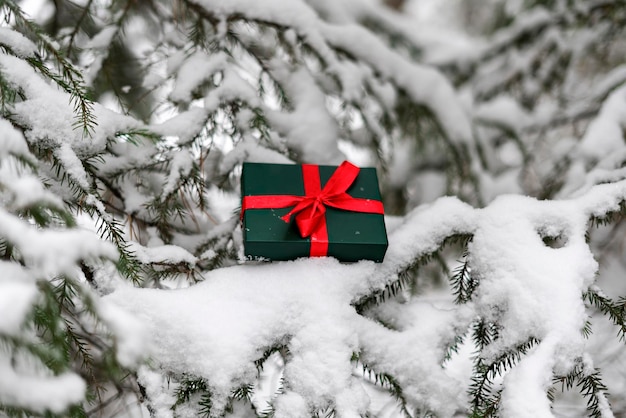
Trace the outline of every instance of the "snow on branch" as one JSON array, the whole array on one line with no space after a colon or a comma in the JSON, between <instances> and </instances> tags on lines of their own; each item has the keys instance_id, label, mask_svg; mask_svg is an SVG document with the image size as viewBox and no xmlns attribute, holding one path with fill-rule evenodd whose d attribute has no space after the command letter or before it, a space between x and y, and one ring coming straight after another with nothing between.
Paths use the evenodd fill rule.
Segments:
<instances>
[{"instance_id":1,"label":"snow on branch","mask_svg":"<svg viewBox=\"0 0 626 418\"><path fill-rule=\"evenodd\" d=\"M358 352L359 360L381 375L387 373L404 393L403 399L415 407L449 417L465 402L456 396L461 383L449 377L441 367L447 345L459 331L463 334L477 318L498 328L497 334L478 354L486 365L512 353L529 339L533 339L535 348L527 350L506 368L499 408L509 416L552 416L546 396L554 372L568 374L586 354L583 330L588 315L582 296L593 283L598 266L585 239L589 218L617 209L626 196L626 182L596 187L579 199L549 202L518 196L502 196L484 209L474 209L452 198L445 198L408 216L404 226L391 233L389 255L380 267L372 269L372 263L342 264L330 259L308 259L265 265L237 266L208 273L204 282L185 290L170 291L121 288L107 298L145 319L154 343L153 359L174 374L190 373L206 380L214 409L219 414L235 387L254 383L256 376L255 362L266 348L284 343L289 353L285 360L283 392L274 402L276 417L288 413L306 417L308 411L332 405L346 415L366 410L368 401L352 374L351 357ZM467 255L472 278L478 283L467 303L439 318L437 337L433 332L433 315L417 316L400 331L391 331L357 313L351 304L368 292L374 292L406 265L438 249L448 237L458 234L471 234ZM547 247L542 238L560 236L565 244L560 248ZM415 309L426 309L418 301Z\"/></svg>"},{"instance_id":2,"label":"snow on branch","mask_svg":"<svg viewBox=\"0 0 626 418\"><path fill-rule=\"evenodd\" d=\"M52 35L29 19L13 0L0 1L5 26L0 29L0 374L11 382L0 381L0 413L61 416L106 414L132 391L152 416L358 417L393 411L410 416L554 416L555 385L580 386L591 416L611 416L608 390L589 342L591 314L605 315L623 338L626 325L623 299L612 299L595 283L602 257L593 255L589 228L614 222L608 238L622 237L622 223L612 221L625 214L624 68L607 68L624 47L613 30L623 26L625 16L617 1L517 3L517 11L476 30L484 39L465 39L466 51L436 50L447 42L416 28L409 12L400 15L376 0L231 0L185 0L177 2L55 2ZM336 164L347 157L378 167L387 213L390 246L384 262L343 264L328 258L272 263L244 262L239 221L241 162ZM86 401L99 399L91 411ZM613 262L622 255L615 245Z\"/></svg>"},{"instance_id":3,"label":"snow on branch","mask_svg":"<svg viewBox=\"0 0 626 418\"><path fill-rule=\"evenodd\" d=\"M462 108L450 84L437 70L411 63L399 54L392 51L370 32L354 24L334 24L323 21L315 11L303 1L294 1L287 5L272 1L259 4L247 1L230 2L226 5L210 1L190 2L194 8L216 23L222 19L229 23L244 20L285 29L293 29L301 41L310 47L325 66L328 72L335 75L343 88L350 84L349 77L353 77L342 58L343 54L367 64L381 77L407 92L412 100L429 108L436 116L451 142L469 142L472 137L468 116Z\"/></svg>"}]
</instances>

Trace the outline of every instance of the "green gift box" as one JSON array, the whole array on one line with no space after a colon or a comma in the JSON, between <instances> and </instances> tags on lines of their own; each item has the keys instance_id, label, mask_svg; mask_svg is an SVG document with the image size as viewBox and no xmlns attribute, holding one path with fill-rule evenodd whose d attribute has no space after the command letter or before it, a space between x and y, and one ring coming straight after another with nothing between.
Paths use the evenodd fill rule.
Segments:
<instances>
[{"instance_id":1,"label":"green gift box","mask_svg":"<svg viewBox=\"0 0 626 418\"><path fill-rule=\"evenodd\" d=\"M341 166L296 165L244 163L241 180L243 235L245 255L249 259L292 260L300 257L321 256L332 256L341 261L353 262L365 259L382 262L388 245L381 199L375 168L359 168L345 161Z\"/></svg>"}]
</instances>

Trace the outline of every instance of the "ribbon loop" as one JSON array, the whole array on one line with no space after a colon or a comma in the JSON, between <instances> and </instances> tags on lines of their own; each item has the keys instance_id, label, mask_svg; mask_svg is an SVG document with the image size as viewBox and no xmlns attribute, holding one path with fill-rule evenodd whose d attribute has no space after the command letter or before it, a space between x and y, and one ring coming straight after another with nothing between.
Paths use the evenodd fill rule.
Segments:
<instances>
[{"instance_id":1,"label":"ribbon loop","mask_svg":"<svg viewBox=\"0 0 626 418\"><path fill-rule=\"evenodd\" d=\"M327 206L342 208L347 196L349 200L355 199L345 193L356 178L361 169L345 160L336 170L329 179L323 188L319 189L319 175L318 166L304 164L303 168L305 188L305 195L301 201L288 213L281 218L288 223L294 214L301 236L304 238L311 236L316 229L325 222L324 218ZM312 172L312 170L316 171L314 175L306 175Z\"/></svg>"}]
</instances>

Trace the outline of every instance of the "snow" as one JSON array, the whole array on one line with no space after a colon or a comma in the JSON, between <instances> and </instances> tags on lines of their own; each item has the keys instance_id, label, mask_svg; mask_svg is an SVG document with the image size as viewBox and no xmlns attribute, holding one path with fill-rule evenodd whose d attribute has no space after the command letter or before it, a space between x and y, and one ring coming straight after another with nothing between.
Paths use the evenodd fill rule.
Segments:
<instances>
[{"instance_id":1,"label":"snow","mask_svg":"<svg viewBox=\"0 0 626 418\"><path fill-rule=\"evenodd\" d=\"M96 76L114 36L131 48L145 48L151 75L142 81L160 107L148 123L90 102L97 123L90 137L79 130L71 96L24 61L36 56L37 46L12 29L0 28L0 70L3 80L22 93L0 120L0 237L13 245L21 263L0 261L0 333L29 338L23 326L41 295L36 281L65 275L87 286L80 263L93 267L98 295L87 292L123 366L136 368L151 409L144 413L160 417L195 416L194 406L184 405L173 411L177 381L186 376L203 377L211 388L214 415L223 411L233 388L254 383L257 406L271 399L278 417L310 416L313 410L333 405L340 417L392 414L397 405L378 401L369 381L358 374L362 365L395 378L410 405L443 417L462 416L468 409L467 391L474 358L492 362L532 338L539 342L496 379L501 392L500 413L508 417L552 417L557 415L546 395L554 374L566 374L582 362L587 373L595 368L597 351L580 333L591 312L580 296L594 285L604 254L594 256L586 237L590 216L601 217L617 209L626 196L625 167L626 91L623 65L581 84L580 73L597 71L584 61L586 49L599 39L590 28L568 39L570 16L540 6L522 14L522 1L508 2L503 10L516 22L481 40L450 32L441 15L433 16L441 28L415 27L376 0L317 1L193 0L215 19L219 53L193 47L177 23L179 12L162 5L152 11L167 20L166 33L135 43L128 39L144 27L129 20L125 31L107 14L97 15L94 38L76 38L87 86ZM225 251L241 252L241 233L237 228L239 166L243 161L335 164L344 159L344 152L379 165L386 187L404 195L409 214L387 218L390 245L384 262L344 264L328 258L257 264L230 257L218 269L202 270ZM142 289L123 282L113 264L119 258L115 246L82 227L37 226L21 211L36 205L65 209L68 201L93 207L109 221L131 217L139 239L128 246L139 262L157 270L179 264L196 271L202 282L181 284L181 289ZM0 348L0 403L62 414L67 406L84 400L86 384L76 373L51 375L42 364L30 365L4 344ZM420 286L435 286L419 264L457 235L472 236L466 257L478 287L467 304L456 306L447 288L438 293ZM176 197L181 182L201 162L211 215L191 207L194 227L181 215L170 240L147 214L146 204L165 196ZM433 114L436 124L422 123L415 135L382 126L404 96ZM468 150L460 156L476 176L476 189L455 187L456 171L435 141L422 144L443 132L447 149ZM419 274L413 287L382 305L358 313L354 305L398 282L407 272ZM529 184L562 160L565 166L552 181L565 180L556 200L538 200L524 195L535 192ZM470 326L480 319L499 325L498 338L476 353ZM260 376L254 363L267 348L278 345L288 348L269 374ZM543 84L564 55L573 62L562 85L548 90ZM56 174L48 159L54 159L83 193L78 198ZM443 360L450 343L461 334L466 337L458 356ZM126 132L145 129L164 138L159 142L137 135L127 142ZM623 256L616 248L609 274L619 278ZM612 416L606 396L598 394L603 416ZM439 197L448 191L485 205L473 206L456 197ZM367 27L363 22L388 29L388 38ZM253 127L259 114L268 121L268 129ZM602 103L598 115L586 127L587 115ZM274 82L290 100L282 103L273 88ZM618 229L605 233L617 243L623 231ZM560 238L554 249L543 242L545 237ZM612 369L619 393L623 375ZM246 46L257 52L257 61L245 50ZM246 416L238 403L234 414ZM231 34L242 42L233 48ZM450 80L463 88L460 96ZM358 353L359 366L350 359Z\"/></svg>"},{"instance_id":2,"label":"snow","mask_svg":"<svg viewBox=\"0 0 626 418\"><path fill-rule=\"evenodd\" d=\"M204 98L204 106L207 110L216 111L221 104L241 100L247 104L250 108L259 107L263 107L255 90L250 83L241 76L230 68L223 71L221 84L216 88L211 90Z\"/></svg>"},{"instance_id":3,"label":"snow","mask_svg":"<svg viewBox=\"0 0 626 418\"><path fill-rule=\"evenodd\" d=\"M580 144L580 152L586 157L590 159L597 160L609 155L623 148L624 140L624 129L626 129L626 85L613 91L603 104L598 115L590 124Z\"/></svg>"},{"instance_id":4,"label":"snow","mask_svg":"<svg viewBox=\"0 0 626 418\"><path fill-rule=\"evenodd\" d=\"M80 259L92 260L103 257L115 260L117 256L117 250L111 243L102 241L90 231L74 229L60 230L36 230L16 216L0 208L0 234L12 243L20 252L27 267L32 270L35 276L51 277L61 274L66 274L71 277L75 275L75 266Z\"/></svg>"},{"instance_id":5,"label":"snow","mask_svg":"<svg viewBox=\"0 0 626 418\"><path fill-rule=\"evenodd\" d=\"M448 295L446 299L438 300L432 297L421 297L404 304L392 303L367 313L393 329L391 330L381 327L373 327L366 321L361 339L364 353L362 361L372 367L382 363L390 374L397 377L398 381L406 391L406 396L416 405L427 405L442 416L452 416L455 410L463 404L462 382L452 377L440 366L444 347L456 331L458 317ZM407 356L400 353L418 353Z\"/></svg>"},{"instance_id":6,"label":"snow","mask_svg":"<svg viewBox=\"0 0 626 418\"><path fill-rule=\"evenodd\" d=\"M0 350L0 375L4 378L0 379L0 403L8 405L20 406L43 414L46 410L55 413L63 413L67 407L83 400L86 389L86 384L79 376L73 373L65 373L54 376L46 376L36 375L28 376L17 372L11 364L11 357L2 346Z\"/></svg>"},{"instance_id":7,"label":"snow","mask_svg":"<svg viewBox=\"0 0 626 418\"><path fill-rule=\"evenodd\" d=\"M454 142L468 142L472 136L469 119L460 105L452 87L444 77L437 70L412 63L385 47L381 40L365 30L355 25L346 25L338 26L322 22L308 5L301 1L284 2L275 0L263 2L262 5L245 0L231 1L227 4L213 0L199 0L196 2L217 15L241 14L250 18L292 27L302 36L328 65L333 72L339 72L340 79L343 65L335 56L331 49L336 48L347 51L352 55L366 63L376 71L410 95L412 99L429 107L437 117L450 140Z\"/></svg>"},{"instance_id":8,"label":"snow","mask_svg":"<svg viewBox=\"0 0 626 418\"><path fill-rule=\"evenodd\" d=\"M178 144L182 145L194 139L200 133L207 121L208 113L206 109L201 107L191 107L191 108L159 124L149 126L150 131L163 136L174 136L178 137Z\"/></svg>"},{"instance_id":9,"label":"snow","mask_svg":"<svg viewBox=\"0 0 626 418\"><path fill-rule=\"evenodd\" d=\"M514 133L518 136L522 129L531 121L529 116L511 96L499 96L489 101L478 105L475 110L474 117L483 123L501 126Z\"/></svg>"},{"instance_id":10,"label":"snow","mask_svg":"<svg viewBox=\"0 0 626 418\"><path fill-rule=\"evenodd\" d=\"M222 70L226 67L227 57L226 53L219 53L208 56L202 52L196 52L188 56L180 66L176 68L176 80L174 88L169 97L175 102L189 102L192 97L192 93L200 86L211 79L215 73Z\"/></svg>"},{"instance_id":11,"label":"snow","mask_svg":"<svg viewBox=\"0 0 626 418\"><path fill-rule=\"evenodd\" d=\"M516 19L514 24L509 28L507 30L498 32L494 41L492 48L496 49L502 47L502 45L510 43L516 38L545 26L551 22L554 18L550 12L544 7L536 7L527 12L522 14Z\"/></svg>"},{"instance_id":12,"label":"snow","mask_svg":"<svg viewBox=\"0 0 626 418\"><path fill-rule=\"evenodd\" d=\"M389 234L389 245L384 262L377 270L380 270L373 276L380 278L371 284L373 288L383 288L387 281L408 263L421 255L427 255L437 250L445 238L454 235L471 234L475 229L475 215L472 207L453 197L443 197L430 204L420 206L407 214L402 224L397 226L393 234Z\"/></svg>"},{"instance_id":13,"label":"snow","mask_svg":"<svg viewBox=\"0 0 626 418\"><path fill-rule=\"evenodd\" d=\"M542 342L542 344L528 356L522 359L518 364L504 379L505 388L502 394L501 407L503 416L515 418L529 417L548 418L554 417L551 411L550 402L546 395L546 389L551 383L551 371L554 366L553 358L556 343L551 339Z\"/></svg>"},{"instance_id":14,"label":"snow","mask_svg":"<svg viewBox=\"0 0 626 418\"><path fill-rule=\"evenodd\" d=\"M8 345L3 344L0 349L0 403L16 406L21 406L33 411L43 412L47 410L58 413L62 412L71 404L81 401L84 397L86 386L83 380L77 375L73 373L66 373L55 376L45 376L28 362L24 363L18 360L20 356ZM0 333L4 336L19 338L22 331L22 327L28 315L32 312L33 304L39 300L39 290L29 270L3 260L0 264Z\"/></svg>"},{"instance_id":15,"label":"snow","mask_svg":"<svg viewBox=\"0 0 626 418\"><path fill-rule=\"evenodd\" d=\"M66 170L71 179L77 183L84 190L88 190L90 186L89 181L89 177L83 166L81 161L71 148L70 144L66 143L62 143L55 151L55 156Z\"/></svg>"},{"instance_id":16,"label":"snow","mask_svg":"<svg viewBox=\"0 0 626 418\"><path fill-rule=\"evenodd\" d=\"M173 153L169 166L170 171L167 177L163 190L163 197L165 198L171 194L177 189L180 179L188 176L193 168L194 160L193 155L188 151L183 150Z\"/></svg>"},{"instance_id":17,"label":"snow","mask_svg":"<svg viewBox=\"0 0 626 418\"><path fill-rule=\"evenodd\" d=\"M135 242L131 242L129 248L142 263L149 264L175 264L184 263L190 266L194 266L197 260L193 255L181 247L174 245L164 245L145 247Z\"/></svg>"},{"instance_id":18,"label":"snow","mask_svg":"<svg viewBox=\"0 0 626 418\"><path fill-rule=\"evenodd\" d=\"M455 143L468 143L472 137L470 122L453 88L440 72L434 69L408 62L385 48L380 40L369 32L357 26L351 26L347 28L339 28L327 25L321 28L329 43L334 46L349 51L355 56L372 66L375 70L407 93L412 99L429 107L438 119L449 140Z\"/></svg>"},{"instance_id":19,"label":"snow","mask_svg":"<svg viewBox=\"0 0 626 418\"><path fill-rule=\"evenodd\" d=\"M31 144L38 144L47 148L63 147L59 152L72 170L76 181L84 182L85 178L72 153L78 156L91 155L104 149L108 138L113 138L117 133L142 128L143 124L130 117L118 114L108 110L97 103L93 103L93 111L97 120L97 125L88 141L84 139L82 129L75 129L76 115L73 110L72 101L70 95L47 83L25 62L15 57L0 53L0 66L6 79L17 88L21 88L28 99L13 104L12 112L19 123L26 127L25 138Z\"/></svg>"},{"instance_id":20,"label":"snow","mask_svg":"<svg viewBox=\"0 0 626 418\"><path fill-rule=\"evenodd\" d=\"M390 246L384 263L375 267L370 261L344 265L332 259L307 259L271 264L238 266L207 272L204 282L182 290L155 290L121 287L105 299L126 308L144 322L154 346L153 358L161 368L178 373L190 372L207 380L216 397L216 408L223 406L231 388L254 381L256 374L253 364L263 349L279 342L288 344L291 354L283 372L290 389L276 401L277 414L287 413L281 408L322 407L329 399L342 405L349 414L366 410L369 402L353 380L349 359L353 352L361 352L361 358L372 367L392 374L405 388L407 397L417 405L422 404L448 417L463 403L462 384L440 366L446 342L478 316L503 324L500 336L482 354L487 360L534 337L542 341L506 377L501 407L512 416L553 416L545 396L553 368L565 369L586 352L581 329L587 317L581 295L593 282L598 266L584 239L589 214L611 210L626 193L625 182L594 187L587 195L571 200L548 202L521 196L501 196L484 209L474 209L454 198L444 198L415 210L389 235ZM374 315L385 317L400 330L394 332L356 314L349 303L385 284L411 260L434 251L447 236L472 233L474 237L469 247L472 274L482 282L469 309L457 310L444 302L417 301L402 307L408 317L399 314L392 304ZM562 235L566 244L561 248L549 248L543 242L539 234ZM411 349L418 357L406 355Z\"/></svg>"},{"instance_id":21,"label":"snow","mask_svg":"<svg viewBox=\"0 0 626 418\"><path fill-rule=\"evenodd\" d=\"M341 163L344 159L337 146L338 130L336 122L326 110L325 101L325 96L319 89L311 75L303 69L289 74L279 74L283 82L283 86L287 93L292 99L294 111L286 113L269 111L267 117L276 127L277 131L286 137L288 146L296 151L298 155L305 156L310 163L336 165Z\"/></svg>"},{"instance_id":22,"label":"snow","mask_svg":"<svg viewBox=\"0 0 626 418\"><path fill-rule=\"evenodd\" d=\"M100 317L107 325L115 337L116 349L116 357L120 364L127 367L134 367L150 355L150 346L145 342L149 339L146 333L146 328L135 318L127 312L121 309L117 306L100 300L97 305L97 312Z\"/></svg>"},{"instance_id":23,"label":"snow","mask_svg":"<svg viewBox=\"0 0 626 418\"><path fill-rule=\"evenodd\" d=\"M349 361L355 336L354 331L336 319L350 315L349 294L345 290L347 282L336 278L357 273L365 274L371 263L363 263L359 266L344 266L331 259L322 259L263 266L240 266L211 272L203 282L191 288L169 292L153 290L120 289L107 298L133 312L145 321L155 346L154 357L164 367L179 373L189 371L206 378L215 391L216 407L222 404L233 386L254 380L256 373L253 361L260 357L263 347L268 347L280 341L281 335L292 335L292 353L303 360L287 367L285 372L292 385L320 403L319 390L329 384L339 391L350 380L351 370ZM334 354L322 359L317 357L321 352ZM328 333L326 338L321 338L320 329ZM205 330L197 335L199 329Z\"/></svg>"},{"instance_id":24,"label":"snow","mask_svg":"<svg viewBox=\"0 0 626 418\"><path fill-rule=\"evenodd\" d=\"M9 155L14 155L26 158L31 161L33 161L33 157L31 156L24 138L21 132L16 129L5 119L0 119L0 132L2 136L2 141L0 141L0 157L5 158Z\"/></svg>"},{"instance_id":25,"label":"snow","mask_svg":"<svg viewBox=\"0 0 626 418\"><path fill-rule=\"evenodd\" d=\"M430 344L423 333L434 331L415 331L413 337L391 336L376 323L363 320L350 306L350 302L373 287L385 285L374 280L389 268L398 269L397 262L408 262L416 251L434 250L438 239L443 239L445 232L431 238L425 246L423 239L434 231L423 227L423 217L414 216L414 227L401 228L390 238L391 261L377 270L371 261L348 265L330 259L305 259L292 262L232 267L206 273L204 282L187 289L171 291L134 289L123 287L106 298L129 310L145 322L154 345L153 359L165 369L180 373L187 371L206 378L214 391L217 407L221 406L232 387L255 380L256 372L252 362L261 355L261 350L287 338L292 358L285 367L285 375L294 394L288 394L277 402L278 413L287 413L280 408L290 408L302 404L322 406L331 398L345 406L345 410L357 413L367 407L368 401L353 380L350 358L359 345L371 351L372 364L399 373L399 378L409 383L418 393L414 398L448 414L454 406L446 405L445 398L455 390L447 386L449 380L439 366L439 358L433 349L425 367L421 361L410 367L413 357L406 358L405 345ZM448 213L469 208L452 199L446 205L442 203L427 215ZM433 376L421 383L413 377L423 373ZM440 397L432 398L431 385L439 387ZM388 346L389 338L396 338L398 342ZM412 373L400 372L409 366Z\"/></svg>"},{"instance_id":26,"label":"snow","mask_svg":"<svg viewBox=\"0 0 626 418\"><path fill-rule=\"evenodd\" d=\"M113 38L119 31L119 27L115 26L109 26L104 28L94 36L87 42L85 44L82 48L89 49L104 49L109 47L111 43Z\"/></svg>"},{"instance_id":27,"label":"snow","mask_svg":"<svg viewBox=\"0 0 626 418\"><path fill-rule=\"evenodd\" d=\"M7 335L14 335L18 333L26 316L30 311L37 295L37 288L35 284L27 282L25 283L14 280L8 280L4 279L0 283L0 289L2 289L0 296L0 317L3 319L0 322L0 333ZM3 276L12 270L6 266L7 262L3 262L1 269Z\"/></svg>"},{"instance_id":28,"label":"snow","mask_svg":"<svg viewBox=\"0 0 626 418\"><path fill-rule=\"evenodd\" d=\"M24 175L17 177L5 166L0 167L0 177L7 180L0 183L11 193L12 199L10 205L10 209L22 209L41 204L59 209L63 208L63 201L57 196L51 193L44 188L39 179L34 176L28 175Z\"/></svg>"},{"instance_id":29,"label":"snow","mask_svg":"<svg viewBox=\"0 0 626 418\"><path fill-rule=\"evenodd\" d=\"M476 299L477 313L488 320L502 324L500 338L489 346L483 355L489 360L503 352L525 342L532 337L541 339L538 348L521 361L505 379L502 407L507 416L526 416L551 417L550 404L544 395L551 382L551 370L558 364L570 362L583 353L583 337L580 331L587 317L581 295L593 281L598 266L585 242L586 218L560 202L534 202L522 197L498 197L485 211L484 216L487 221L480 224L470 245L472 275L482 281ZM563 248L555 249L545 246L541 240L538 231L549 231L551 235L563 234L567 242Z\"/></svg>"},{"instance_id":30,"label":"snow","mask_svg":"<svg viewBox=\"0 0 626 418\"><path fill-rule=\"evenodd\" d=\"M219 171L222 173L228 173L237 165L245 161L250 162L257 162L281 164L293 164L294 162L279 152L260 145L256 139L250 136L246 136L240 141L239 141L233 149L225 155L220 164Z\"/></svg>"},{"instance_id":31,"label":"snow","mask_svg":"<svg viewBox=\"0 0 626 418\"><path fill-rule=\"evenodd\" d=\"M109 52L113 42L113 38L119 33L120 27L116 25L112 25L104 28L81 46L85 50L81 60L84 67L83 78L86 85L91 87L101 71L103 64L109 55Z\"/></svg>"},{"instance_id":32,"label":"snow","mask_svg":"<svg viewBox=\"0 0 626 418\"><path fill-rule=\"evenodd\" d=\"M138 381L145 389L147 395L154 407L155 418L173 418L173 412L170 407L176 402L175 397L166 391L162 390L162 388L167 386L166 378L163 377L161 373L152 370L146 366L141 366L138 370L137 375Z\"/></svg>"},{"instance_id":33,"label":"snow","mask_svg":"<svg viewBox=\"0 0 626 418\"><path fill-rule=\"evenodd\" d=\"M9 47L18 57L25 58L33 57L37 51L37 46L20 33L5 27L0 27L0 44Z\"/></svg>"}]
</instances>

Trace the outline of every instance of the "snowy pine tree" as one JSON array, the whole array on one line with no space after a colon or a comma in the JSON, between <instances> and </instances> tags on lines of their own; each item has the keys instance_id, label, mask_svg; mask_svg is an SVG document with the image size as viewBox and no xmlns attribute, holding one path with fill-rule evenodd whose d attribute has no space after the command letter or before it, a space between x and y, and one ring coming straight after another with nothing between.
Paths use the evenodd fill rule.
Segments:
<instances>
[{"instance_id":1,"label":"snowy pine tree","mask_svg":"<svg viewBox=\"0 0 626 418\"><path fill-rule=\"evenodd\" d=\"M11 416L298 417L417 416L528 417L577 416L611 417L626 413L624 378L626 303L623 281L626 132L625 5L621 0L386 2L375 0L188 0L36 1L0 0L0 361L0 414ZM241 163L250 162L336 164L346 159L379 169L390 245L384 262L343 264L329 257L266 264L244 260L239 219Z\"/></svg>"}]
</instances>

